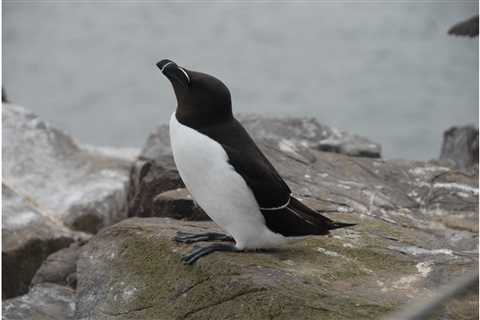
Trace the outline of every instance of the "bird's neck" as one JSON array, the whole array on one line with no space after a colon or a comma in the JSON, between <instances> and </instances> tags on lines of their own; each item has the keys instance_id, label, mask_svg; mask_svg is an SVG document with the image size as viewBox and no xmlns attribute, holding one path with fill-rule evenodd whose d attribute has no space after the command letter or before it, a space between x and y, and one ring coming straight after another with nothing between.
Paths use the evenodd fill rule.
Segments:
<instances>
[{"instance_id":1,"label":"bird's neck","mask_svg":"<svg viewBox=\"0 0 480 320\"><path fill-rule=\"evenodd\" d=\"M211 110L211 108L193 107L181 106L177 106L176 110L175 115L178 121L184 125L196 129L202 128L203 127L217 125L217 124L229 121L233 119L233 115L231 110Z\"/></svg>"}]
</instances>

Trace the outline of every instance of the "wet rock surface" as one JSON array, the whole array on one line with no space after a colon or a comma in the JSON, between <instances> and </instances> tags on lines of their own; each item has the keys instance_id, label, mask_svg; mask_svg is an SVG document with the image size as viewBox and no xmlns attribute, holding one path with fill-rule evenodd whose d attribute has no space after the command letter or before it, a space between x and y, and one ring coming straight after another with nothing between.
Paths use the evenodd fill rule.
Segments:
<instances>
[{"instance_id":1,"label":"wet rock surface","mask_svg":"<svg viewBox=\"0 0 480 320\"><path fill-rule=\"evenodd\" d=\"M32 288L28 294L12 299L7 300L2 302L2 319L7 320L24 320L28 319L37 320L68 320L73 318L75 307L75 293L73 289L53 284L45 283Z\"/></svg>"},{"instance_id":2,"label":"wet rock surface","mask_svg":"<svg viewBox=\"0 0 480 320\"><path fill-rule=\"evenodd\" d=\"M479 144L478 129L472 126L465 126L461 127L452 127L444 132L440 158L442 160L451 160L459 169L465 169L478 164Z\"/></svg>"},{"instance_id":3,"label":"wet rock surface","mask_svg":"<svg viewBox=\"0 0 480 320\"><path fill-rule=\"evenodd\" d=\"M29 199L21 195L4 183L2 189L2 198L3 202L2 213L3 222L2 227L2 298L6 299L27 293L32 278L37 270L49 254L66 247L71 243L77 240L86 240L90 237L85 234L69 230L49 212L39 208Z\"/></svg>"},{"instance_id":4,"label":"wet rock surface","mask_svg":"<svg viewBox=\"0 0 480 320\"><path fill-rule=\"evenodd\" d=\"M126 191L131 161L102 152L97 152L93 149L83 149L70 137L41 120L34 114L22 107L10 104L3 104L2 116L3 120L3 180L16 190L26 195L43 208L47 209L61 221L73 229L93 233L97 232L101 228L109 225L126 217Z\"/></svg>"}]
</instances>

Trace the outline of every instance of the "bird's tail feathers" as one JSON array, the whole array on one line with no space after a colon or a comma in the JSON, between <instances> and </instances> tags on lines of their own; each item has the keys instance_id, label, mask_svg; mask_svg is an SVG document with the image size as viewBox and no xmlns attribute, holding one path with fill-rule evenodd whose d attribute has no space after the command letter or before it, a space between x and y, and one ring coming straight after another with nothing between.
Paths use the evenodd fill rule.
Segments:
<instances>
[{"instance_id":1,"label":"bird's tail feathers","mask_svg":"<svg viewBox=\"0 0 480 320\"><path fill-rule=\"evenodd\" d=\"M332 223L329 227L330 230L341 228L350 227L356 226L358 224L352 223L334 222L332 222Z\"/></svg>"},{"instance_id":2,"label":"bird's tail feathers","mask_svg":"<svg viewBox=\"0 0 480 320\"><path fill-rule=\"evenodd\" d=\"M307 221L315 224L319 226L320 228L330 230L341 228L350 227L354 226L357 224L349 223L337 222L330 219L322 215L316 211L310 208L291 196L291 200L289 206L296 214L300 216Z\"/></svg>"}]
</instances>

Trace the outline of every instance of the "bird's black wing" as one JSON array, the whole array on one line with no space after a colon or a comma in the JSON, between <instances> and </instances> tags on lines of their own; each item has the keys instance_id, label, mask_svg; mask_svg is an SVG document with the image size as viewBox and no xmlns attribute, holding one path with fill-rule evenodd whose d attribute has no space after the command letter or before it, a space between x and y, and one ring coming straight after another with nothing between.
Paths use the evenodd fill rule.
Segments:
<instances>
[{"instance_id":1,"label":"bird's black wing","mask_svg":"<svg viewBox=\"0 0 480 320\"><path fill-rule=\"evenodd\" d=\"M254 141L243 127L235 118L230 121L217 125L194 129L203 133L222 145L229 158L229 162L233 167L244 179L252 191L259 205L267 226L271 231L287 236L298 236L327 234L329 230L351 226L355 224L335 222L313 210L291 196L291 190L272 165L256 145Z\"/></svg>"},{"instance_id":2,"label":"bird's black wing","mask_svg":"<svg viewBox=\"0 0 480 320\"><path fill-rule=\"evenodd\" d=\"M229 162L232 166L243 178L252 191L258 203L261 208L274 208L284 206L290 199L291 190L269 161L257 146L248 133L236 119L216 125L210 125L206 127L201 127L196 129L221 144L228 156Z\"/></svg>"}]
</instances>

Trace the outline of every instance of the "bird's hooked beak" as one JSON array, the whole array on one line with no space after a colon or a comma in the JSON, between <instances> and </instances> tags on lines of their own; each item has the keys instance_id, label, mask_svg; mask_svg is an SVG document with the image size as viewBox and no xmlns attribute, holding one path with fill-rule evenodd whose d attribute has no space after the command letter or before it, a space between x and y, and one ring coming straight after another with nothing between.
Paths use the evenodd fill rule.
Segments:
<instances>
[{"instance_id":1,"label":"bird's hooked beak","mask_svg":"<svg viewBox=\"0 0 480 320\"><path fill-rule=\"evenodd\" d=\"M156 64L163 74L171 81L174 86L177 84L186 88L188 88L191 81L190 77L185 69L180 67L174 62L165 58Z\"/></svg>"}]
</instances>

